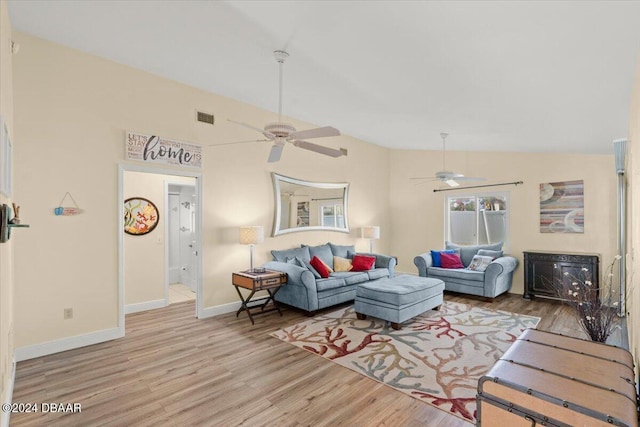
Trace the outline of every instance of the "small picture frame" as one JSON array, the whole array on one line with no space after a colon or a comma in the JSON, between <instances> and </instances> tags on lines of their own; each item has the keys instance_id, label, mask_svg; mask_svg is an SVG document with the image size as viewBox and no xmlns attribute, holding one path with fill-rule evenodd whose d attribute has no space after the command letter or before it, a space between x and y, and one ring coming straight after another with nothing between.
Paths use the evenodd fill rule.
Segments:
<instances>
[{"instance_id":1,"label":"small picture frame","mask_svg":"<svg viewBox=\"0 0 640 427\"><path fill-rule=\"evenodd\" d=\"M0 191L5 197L10 198L12 194L12 146L5 118L4 116L0 116Z\"/></svg>"}]
</instances>

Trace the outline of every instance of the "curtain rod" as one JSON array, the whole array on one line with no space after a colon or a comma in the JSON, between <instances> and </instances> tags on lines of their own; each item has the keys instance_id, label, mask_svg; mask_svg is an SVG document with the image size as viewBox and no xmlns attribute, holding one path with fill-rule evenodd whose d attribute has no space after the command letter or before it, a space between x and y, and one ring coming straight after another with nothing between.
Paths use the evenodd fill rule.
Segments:
<instances>
[{"instance_id":1,"label":"curtain rod","mask_svg":"<svg viewBox=\"0 0 640 427\"><path fill-rule=\"evenodd\" d=\"M513 182L494 184L478 185L474 186L458 187L452 188L438 189L434 189L433 192L451 191L456 190L470 189L477 188L508 185L514 185L516 186L520 184L523 184L523 181L516 181L514 182Z\"/></svg>"}]
</instances>

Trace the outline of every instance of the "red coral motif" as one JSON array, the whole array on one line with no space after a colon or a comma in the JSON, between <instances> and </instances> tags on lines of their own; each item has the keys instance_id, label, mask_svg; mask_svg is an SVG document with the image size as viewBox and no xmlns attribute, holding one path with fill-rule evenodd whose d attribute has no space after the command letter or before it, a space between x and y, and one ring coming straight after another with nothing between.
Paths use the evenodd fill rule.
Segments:
<instances>
[{"instance_id":1,"label":"red coral motif","mask_svg":"<svg viewBox=\"0 0 640 427\"><path fill-rule=\"evenodd\" d=\"M459 414L466 419L473 420L474 416L467 410L466 405L472 402L476 402L476 398L445 398L432 395L424 392L415 391L411 393L422 398L430 399L432 404L439 407L447 404L451 404L450 412Z\"/></svg>"},{"instance_id":2,"label":"red coral motif","mask_svg":"<svg viewBox=\"0 0 640 427\"><path fill-rule=\"evenodd\" d=\"M451 333L456 333L460 337L466 336L466 334L452 327L450 322L445 319L444 317L440 317L440 319L436 321L431 321L427 320L426 323L420 324L413 327L412 329L417 331L420 330L425 330L429 331L434 330L443 330L437 334L436 337L439 338L445 335L452 339L456 339Z\"/></svg>"},{"instance_id":3,"label":"red coral motif","mask_svg":"<svg viewBox=\"0 0 640 427\"><path fill-rule=\"evenodd\" d=\"M346 339L343 328L334 329L329 327L325 327L324 342L320 343L318 349L304 344L303 348L319 355L325 355L330 349L334 354L325 357L331 360L346 356L360 351L369 345L374 343L389 342L391 338L373 338L378 333L370 333L365 336L360 343L349 350L349 344L351 344L351 340ZM311 342L311 340L299 339L302 341ZM345 339L341 344L336 342Z\"/></svg>"}]
</instances>

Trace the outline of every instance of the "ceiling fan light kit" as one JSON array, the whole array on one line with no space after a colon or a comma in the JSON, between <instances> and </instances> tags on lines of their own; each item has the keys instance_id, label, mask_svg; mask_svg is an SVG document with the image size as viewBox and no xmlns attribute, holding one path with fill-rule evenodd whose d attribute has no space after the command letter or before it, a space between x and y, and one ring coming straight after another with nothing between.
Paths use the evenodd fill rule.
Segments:
<instances>
[{"instance_id":1,"label":"ceiling fan light kit","mask_svg":"<svg viewBox=\"0 0 640 427\"><path fill-rule=\"evenodd\" d=\"M451 187L457 187L460 185L458 181L483 181L487 179L480 177L466 177L462 174L461 174L446 170L445 158L446 154L446 143L445 143L448 133L442 132L440 135L442 139L443 151L442 149L443 165L443 169L435 173L434 177L416 177L411 179L421 180L425 180L438 181L445 183Z\"/></svg>"},{"instance_id":2,"label":"ceiling fan light kit","mask_svg":"<svg viewBox=\"0 0 640 427\"><path fill-rule=\"evenodd\" d=\"M283 73L283 65L289 54L283 50L277 50L273 52L274 56L279 65L279 89L278 122L270 123L266 124L263 129L258 128L248 124L231 120L229 121L259 132L263 134L267 139L267 141L274 141L268 159L269 164L280 160L285 144L288 142L299 148L336 158L347 155L347 150L343 148L335 149L306 141L302 139L306 139L336 136L340 135L339 130L333 127L327 126L306 130L298 131L290 124L282 122L282 103ZM236 143L257 142L262 142L266 140L258 140L254 141L241 141ZM228 143L226 144L213 144L216 145L227 145L235 143Z\"/></svg>"}]
</instances>

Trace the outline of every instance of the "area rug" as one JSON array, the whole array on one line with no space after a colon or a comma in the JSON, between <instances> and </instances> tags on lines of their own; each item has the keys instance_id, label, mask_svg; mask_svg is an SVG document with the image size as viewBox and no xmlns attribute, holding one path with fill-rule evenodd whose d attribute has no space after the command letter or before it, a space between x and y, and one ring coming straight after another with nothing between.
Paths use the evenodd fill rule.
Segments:
<instances>
[{"instance_id":1,"label":"area rug","mask_svg":"<svg viewBox=\"0 0 640 427\"><path fill-rule=\"evenodd\" d=\"M358 320L352 306L334 311L277 331L271 335L357 372L470 422L475 421L477 382L511 345L524 329L536 327L540 319L536 317L472 307L461 303L445 302L439 311L431 310L403 324L402 330L395 331L379 319L369 317L365 320Z\"/></svg>"}]
</instances>

